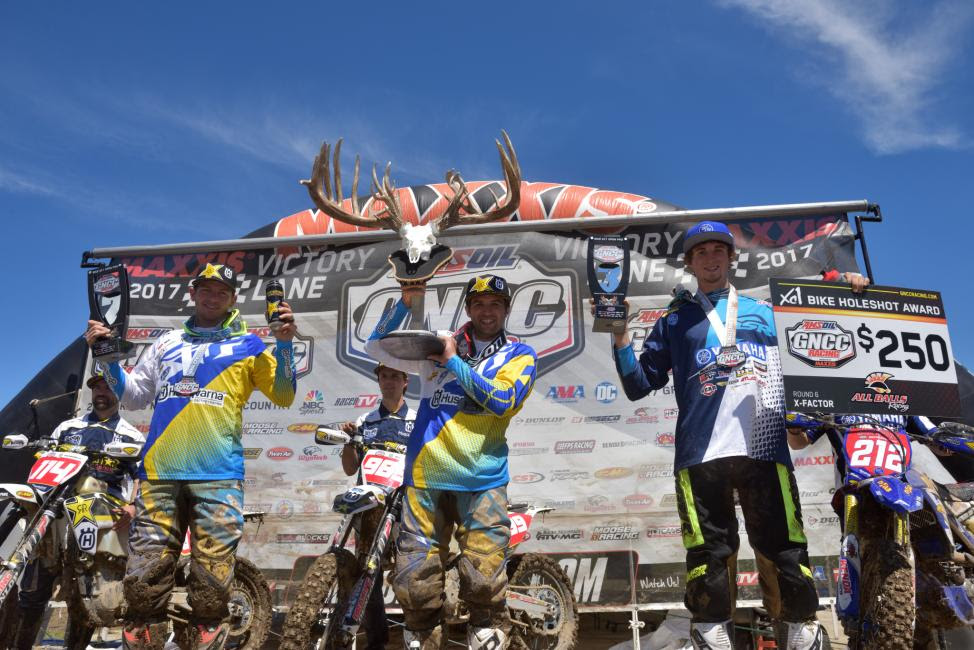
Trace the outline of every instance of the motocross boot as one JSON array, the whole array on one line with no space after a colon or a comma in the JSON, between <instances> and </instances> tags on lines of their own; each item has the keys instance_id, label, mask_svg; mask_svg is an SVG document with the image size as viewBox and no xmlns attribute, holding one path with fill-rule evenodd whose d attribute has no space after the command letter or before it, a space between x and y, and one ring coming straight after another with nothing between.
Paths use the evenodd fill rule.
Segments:
<instances>
[{"instance_id":1,"label":"motocross boot","mask_svg":"<svg viewBox=\"0 0 974 650\"><path fill-rule=\"evenodd\" d=\"M31 650L38 635L43 620L44 608L38 610L33 608L18 608L18 612L20 617L15 626L14 632L12 636L14 642L9 646L15 650Z\"/></svg>"},{"instance_id":2,"label":"motocross boot","mask_svg":"<svg viewBox=\"0 0 974 650\"><path fill-rule=\"evenodd\" d=\"M784 650L822 650L824 647L824 633L820 624L816 621L806 621L804 622L786 622L786 638L778 640L778 646Z\"/></svg>"},{"instance_id":3,"label":"motocross boot","mask_svg":"<svg viewBox=\"0 0 974 650\"><path fill-rule=\"evenodd\" d=\"M469 650L500 650L506 647L507 643L507 637L503 630L498 628L482 627L468 627L467 638L467 642Z\"/></svg>"},{"instance_id":4,"label":"motocross boot","mask_svg":"<svg viewBox=\"0 0 974 650\"><path fill-rule=\"evenodd\" d=\"M169 634L169 626L167 621L148 624L144 623L127 623L123 629L122 638L124 650L164 650Z\"/></svg>"},{"instance_id":5,"label":"motocross boot","mask_svg":"<svg viewBox=\"0 0 974 650\"><path fill-rule=\"evenodd\" d=\"M190 641L189 650L222 650L229 633L229 624L225 622L219 623L197 624L193 627L190 633Z\"/></svg>"},{"instance_id":6,"label":"motocross boot","mask_svg":"<svg viewBox=\"0 0 974 650\"><path fill-rule=\"evenodd\" d=\"M690 639L695 650L734 650L733 638L734 630L732 621L728 620L719 623L709 622L691 622Z\"/></svg>"},{"instance_id":7,"label":"motocross boot","mask_svg":"<svg viewBox=\"0 0 974 650\"><path fill-rule=\"evenodd\" d=\"M445 637L442 624L430 630L417 631L406 629L403 630L404 646L405 650L440 650L445 647Z\"/></svg>"}]
</instances>

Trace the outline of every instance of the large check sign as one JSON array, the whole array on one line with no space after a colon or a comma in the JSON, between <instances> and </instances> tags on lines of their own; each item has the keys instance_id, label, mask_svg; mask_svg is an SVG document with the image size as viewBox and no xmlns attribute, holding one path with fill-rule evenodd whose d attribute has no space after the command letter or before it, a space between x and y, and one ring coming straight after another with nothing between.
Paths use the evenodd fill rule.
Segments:
<instances>
[{"instance_id":1,"label":"large check sign","mask_svg":"<svg viewBox=\"0 0 974 650\"><path fill-rule=\"evenodd\" d=\"M957 417L961 414L956 373L941 296L938 292L876 286L858 294L853 293L848 285L816 281L771 279L770 284L785 388L786 406L789 410L840 413L865 413Z\"/></svg>"}]
</instances>

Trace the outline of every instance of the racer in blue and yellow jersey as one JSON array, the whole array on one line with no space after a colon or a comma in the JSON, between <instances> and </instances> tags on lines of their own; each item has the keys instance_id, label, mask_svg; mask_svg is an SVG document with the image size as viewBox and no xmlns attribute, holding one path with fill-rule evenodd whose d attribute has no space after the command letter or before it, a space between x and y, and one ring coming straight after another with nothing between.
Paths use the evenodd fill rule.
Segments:
<instances>
[{"instance_id":1,"label":"racer in blue and yellow jersey","mask_svg":"<svg viewBox=\"0 0 974 650\"><path fill-rule=\"evenodd\" d=\"M257 335L250 334L236 309L236 275L230 266L208 264L194 279L189 292L195 303L195 312L182 329L159 338L129 374L116 363L108 365L108 379L126 409L154 408L145 448L124 587L128 608L123 640L126 648L163 648L167 634L166 605L174 583L174 572L188 527L193 541L187 599L193 611L190 643L193 648L221 648L227 634L228 600L236 549L241 536L243 498L242 409L255 387L280 406L288 407L295 397L296 379L291 342L296 331L293 314L286 302L280 305L281 326L273 330L278 342L272 355ZM91 320L86 335L89 344L108 333L106 326Z\"/></svg>"},{"instance_id":2,"label":"racer in blue and yellow jersey","mask_svg":"<svg viewBox=\"0 0 974 650\"><path fill-rule=\"evenodd\" d=\"M419 375L421 387L416 421L408 443L405 479L406 491L393 587L405 613L405 640L408 648L439 648L442 637L442 606L444 599L444 565L453 533L460 547L460 596L469 609L468 644L472 648L503 647L511 625L505 604L507 583L504 560L511 532L507 513L508 451L506 432L510 420L518 413L534 384L537 357L532 347L508 337L503 326L510 309L511 291L506 281L495 274L472 278L466 288L465 305L470 321L455 333L439 333L445 350L425 361L404 361L388 356L377 341L400 325L416 292L425 290L425 284L403 285L403 299L380 320L365 349L381 363Z\"/></svg>"}]
</instances>

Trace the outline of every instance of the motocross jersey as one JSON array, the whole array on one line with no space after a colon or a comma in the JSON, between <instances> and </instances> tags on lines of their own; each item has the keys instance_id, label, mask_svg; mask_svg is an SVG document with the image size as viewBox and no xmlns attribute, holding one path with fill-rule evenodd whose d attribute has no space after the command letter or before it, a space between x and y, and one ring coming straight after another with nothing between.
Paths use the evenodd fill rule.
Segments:
<instances>
[{"instance_id":1,"label":"motocross jersey","mask_svg":"<svg viewBox=\"0 0 974 650\"><path fill-rule=\"evenodd\" d=\"M84 416L63 421L52 433L51 438L61 443L83 446L91 450L102 450L106 444L113 442L126 442L145 443L145 437L140 431L123 419L118 413L104 420L99 420L93 411ZM95 466L92 461L87 466L93 476L108 483L110 492L120 497L128 491L127 480L134 472L136 463L132 462L126 463L114 458L104 458L104 466Z\"/></svg>"},{"instance_id":2,"label":"motocross jersey","mask_svg":"<svg viewBox=\"0 0 974 650\"><path fill-rule=\"evenodd\" d=\"M242 409L255 387L277 405L287 408L293 402L296 386L292 344L279 340L272 355L259 337L247 331L245 324L235 309L221 327L212 330L194 329L192 317L181 331L170 331L155 342L131 372L127 373L116 363L109 364L107 379L125 408L139 410L153 403L153 412L139 478L154 480L199 480L244 479L244 466L242 448Z\"/></svg>"},{"instance_id":3,"label":"motocross jersey","mask_svg":"<svg viewBox=\"0 0 974 650\"><path fill-rule=\"evenodd\" d=\"M363 445L369 445L375 443L390 442L407 445L416 420L416 412L404 403L397 412L390 412L382 403L378 408L359 417L355 423L361 435Z\"/></svg>"},{"instance_id":4,"label":"motocross jersey","mask_svg":"<svg viewBox=\"0 0 974 650\"><path fill-rule=\"evenodd\" d=\"M631 345L615 350L615 364L627 396L633 402L666 385L672 370L679 413L676 425L675 471L722 457L744 456L792 467L784 426L784 394L773 314L769 302L739 295L735 347L746 355L744 362L734 367L723 367L716 362L722 345L698 299L684 292L655 324L637 361ZM706 294L721 321L725 323L728 291L724 289Z\"/></svg>"},{"instance_id":5,"label":"motocross jersey","mask_svg":"<svg viewBox=\"0 0 974 650\"><path fill-rule=\"evenodd\" d=\"M409 311L401 300L382 316L365 347L369 355L386 365L419 376L421 385L416 421L407 446L405 484L416 488L464 491L482 491L506 485L509 481L506 433L509 422L520 411L535 382L536 354L530 346L507 338L503 332L493 341L476 353L466 325L454 335L458 341L458 354L443 365L430 361L408 361L392 358L378 346L378 340L401 324Z\"/></svg>"}]
</instances>

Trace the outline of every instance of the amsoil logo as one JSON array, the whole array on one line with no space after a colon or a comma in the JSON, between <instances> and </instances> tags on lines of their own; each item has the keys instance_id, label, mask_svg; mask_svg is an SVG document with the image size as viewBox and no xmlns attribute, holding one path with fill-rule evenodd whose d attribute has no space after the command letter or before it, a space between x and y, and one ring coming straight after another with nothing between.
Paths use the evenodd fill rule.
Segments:
<instances>
[{"instance_id":1,"label":"amsoil logo","mask_svg":"<svg viewBox=\"0 0 974 650\"><path fill-rule=\"evenodd\" d=\"M545 396L546 399L559 403L574 403L585 398L585 390L583 385L555 385L550 387Z\"/></svg>"},{"instance_id":2,"label":"amsoil logo","mask_svg":"<svg viewBox=\"0 0 974 650\"><path fill-rule=\"evenodd\" d=\"M379 395L375 394L362 394L355 396L349 396L336 398L333 406L340 407L367 408L375 408L379 400Z\"/></svg>"},{"instance_id":3,"label":"amsoil logo","mask_svg":"<svg viewBox=\"0 0 974 650\"><path fill-rule=\"evenodd\" d=\"M323 414L325 410L323 393L317 389L311 389L306 395L299 411L300 415L319 414Z\"/></svg>"},{"instance_id":4,"label":"amsoil logo","mask_svg":"<svg viewBox=\"0 0 974 650\"><path fill-rule=\"evenodd\" d=\"M592 440L582 440L560 441L556 442L554 449L556 454L573 454L592 453L596 446L596 442L593 438Z\"/></svg>"},{"instance_id":5,"label":"amsoil logo","mask_svg":"<svg viewBox=\"0 0 974 650\"><path fill-rule=\"evenodd\" d=\"M267 450L266 457L273 460L286 460L292 457L294 454L293 450L287 447L276 447Z\"/></svg>"},{"instance_id":6,"label":"amsoil logo","mask_svg":"<svg viewBox=\"0 0 974 650\"><path fill-rule=\"evenodd\" d=\"M807 365L814 367L838 368L855 358L856 350L852 333L843 329L834 321L804 319L786 331L788 352Z\"/></svg>"},{"instance_id":7,"label":"amsoil logo","mask_svg":"<svg viewBox=\"0 0 974 650\"><path fill-rule=\"evenodd\" d=\"M625 526L598 526L592 529L591 538L592 541L611 541L634 540L639 538L639 533L634 526L623 525Z\"/></svg>"},{"instance_id":8,"label":"amsoil logo","mask_svg":"<svg viewBox=\"0 0 974 650\"><path fill-rule=\"evenodd\" d=\"M464 308L464 293L467 280L487 268L496 269L503 268L503 276L512 290L510 314L504 328L510 336L531 346L537 353L539 376L549 373L580 354L584 343L581 314L583 307L577 272L569 268L550 268L532 259L523 246L515 252L510 245L499 247L495 245L454 250L453 263L437 274L437 280L426 286L424 323L403 322L402 328L456 331L467 319ZM343 286L336 344L338 361L374 381L374 362L365 351L365 344L384 314L401 296L400 286L384 267L368 277L347 281ZM418 382L412 380L409 390L410 397L416 397ZM489 260L498 260L492 267Z\"/></svg>"}]
</instances>

